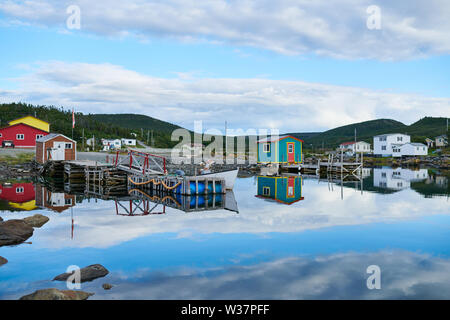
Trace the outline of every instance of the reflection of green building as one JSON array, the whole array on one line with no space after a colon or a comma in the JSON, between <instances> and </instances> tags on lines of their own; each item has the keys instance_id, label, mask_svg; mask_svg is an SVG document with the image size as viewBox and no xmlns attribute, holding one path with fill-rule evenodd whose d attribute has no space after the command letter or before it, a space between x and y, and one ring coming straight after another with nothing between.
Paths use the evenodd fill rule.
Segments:
<instances>
[{"instance_id":1,"label":"reflection of green building","mask_svg":"<svg viewBox=\"0 0 450 320\"><path fill-rule=\"evenodd\" d=\"M304 199L302 196L302 176L257 176L257 197L269 199L272 199L281 203L286 204L290 204Z\"/></svg>"}]
</instances>

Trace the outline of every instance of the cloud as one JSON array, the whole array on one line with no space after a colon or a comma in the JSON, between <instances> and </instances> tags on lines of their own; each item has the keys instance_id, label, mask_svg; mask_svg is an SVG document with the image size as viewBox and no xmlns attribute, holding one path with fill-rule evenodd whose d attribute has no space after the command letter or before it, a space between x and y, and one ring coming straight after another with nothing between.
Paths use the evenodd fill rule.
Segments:
<instances>
[{"instance_id":1,"label":"cloud","mask_svg":"<svg viewBox=\"0 0 450 320\"><path fill-rule=\"evenodd\" d=\"M293 256L247 265L221 266L213 268L192 268L180 267L174 270L138 270L127 274L113 270L107 277L83 285L83 290L96 293L91 299L140 299L182 299L197 300L212 299L281 299L285 300L322 299L448 299L450 295L450 283L448 275L450 271L450 260L408 251L394 250L366 253L356 253L352 252L312 257L303 257ZM38 289L64 285L42 281L23 284L19 282L11 286L0 286L0 299L14 299ZM369 275L366 271L369 265L378 265L381 271L381 290L369 290L366 285ZM104 291L99 283L106 282L114 284L113 290Z\"/></svg>"},{"instance_id":2,"label":"cloud","mask_svg":"<svg viewBox=\"0 0 450 320\"><path fill-rule=\"evenodd\" d=\"M391 118L410 123L424 116L442 116L449 112L450 99L427 97L415 94L407 94L306 82L262 79L237 79L225 78L221 79L195 78L191 73L188 77L184 74L172 79L154 77L129 70L117 65L107 64L70 63L50 61L35 65L24 76L10 80L18 84L15 90L3 90L0 102L22 101L37 104L60 105L68 108L76 107L78 111L101 113L114 113L131 112L144 114L192 128L195 120L203 120L206 127L222 128L225 118L232 128L277 128L282 132L299 132L323 130L346 124L381 118Z\"/></svg>"},{"instance_id":3,"label":"cloud","mask_svg":"<svg viewBox=\"0 0 450 320\"><path fill-rule=\"evenodd\" d=\"M117 0L107 0L90 1L86 0L70 1L49 0L39 1L34 0L18 1L7 0L0 3L0 11L12 21L23 23L31 23L44 26L65 28L68 15L65 11L69 5L78 5L81 10L81 27L83 31L104 36L121 37L134 36L144 40L154 37L166 37L188 42L200 41L237 46L250 46L289 55L306 54L315 54L337 58L354 59L364 58L386 60L408 59L433 55L448 54L450 50L450 37L448 31L450 27L450 4L445 0L432 0L428 1L412 0L406 5L402 2L362 0L343 0L336 2L325 1L289 0L274 1L264 0L208 0L204 1L186 0L175 0L153 1L133 0L125 2ZM366 9L375 3L381 8L381 30L369 30L365 24L369 16Z\"/></svg>"},{"instance_id":4,"label":"cloud","mask_svg":"<svg viewBox=\"0 0 450 320\"><path fill-rule=\"evenodd\" d=\"M114 201L84 202L76 205L73 210L75 220L74 239L70 239L70 211L60 214L52 214L47 211L37 212L49 216L50 220L43 228L36 230L32 242L38 248L63 248L68 247L77 248L110 248L128 241L152 235L173 235L173 237L203 240L209 236L216 233L224 235L241 234L245 233L263 236L272 233L294 233L343 226L365 225L379 223L400 223L417 220L423 217L438 215L449 215L448 203L442 198L423 199L421 195L411 190L406 190L387 196L366 191L362 194L351 188L344 187L342 191L345 200L341 200L341 189L337 186L331 191L326 183L318 184L316 180L304 180L302 196L306 199L290 206L267 201L255 197L256 189L251 179L237 179L234 190L239 210L239 214L223 210L205 211L187 214L176 209L166 208L166 214L140 217L117 216ZM1 214L5 220L23 218L24 212L6 212ZM160 204L154 211L158 212L163 211ZM122 205L130 205L126 200Z\"/></svg>"}]
</instances>

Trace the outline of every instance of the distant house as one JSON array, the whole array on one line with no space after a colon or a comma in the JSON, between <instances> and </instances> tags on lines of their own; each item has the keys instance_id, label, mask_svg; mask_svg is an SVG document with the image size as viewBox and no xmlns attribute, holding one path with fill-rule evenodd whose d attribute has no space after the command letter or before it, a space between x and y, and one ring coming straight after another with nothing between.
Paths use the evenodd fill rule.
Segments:
<instances>
[{"instance_id":1,"label":"distant house","mask_svg":"<svg viewBox=\"0 0 450 320\"><path fill-rule=\"evenodd\" d=\"M353 142L345 142L340 144L339 149L344 151L351 155L353 155L356 153L370 153L371 151L371 145L368 143L363 141Z\"/></svg>"},{"instance_id":2,"label":"distant house","mask_svg":"<svg viewBox=\"0 0 450 320\"><path fill-rule=\"evenodd\" d=\"M280 177L266 176L257 176L257 197L266 199L270 200L274 200L281 203L290 205L291 204L304 199L302 196L302 177L298 176L284 176Z\"/></svg>"},{"instance_id":3,"label":"distant house","mask_svg":"<svg viewBox=\"0 0 450 320\"><path fill-rule=\"evenodd\" d=\"M0 129L0 147L3 141L12 141L16 148L34 148L36 145L36 140L49 134L47 132L24 123L16 123L12 125Z\"/></svg>"},{"instance_id":4,"label":"distant house","mask_svg":"<svg viewBox=\"0 0 450 320\"><path fill-rule=\"evenodd\" d=\"M52 133L40 138L36 142L36 162L43 164L47 161L76 160L76 141L73 140L61 134L56 133Z\"/></svg>"},{"instance_id":5,"label":"distant house","mask_svg":"<svg viewBox=\"0 0 450 320\"><path fill-rule=\"evenodd\" d=\"M125 146L136 146L136 139L126 139L122 138L121 140L121 144Z\"/></svg>"},{"instance_id":6,"label":"distant house","mask_svg":"<svg viewBox=\"0 0 450 320\"><path fill-rule=\"evenodd\" d=\"M444 147L448 145L448 139L447 135L442 135L435 137L435 143L436 147Z\"/></svg>"},{"instance_id":7,"label":"distant house","mask_svg":"<svg viewBox=\"0 0 450 320\"><path fill-rule=\"evenodd\" d=\"M9 205L14 208L23 211L28 211L36 209L35 200L35 190L34 186L32 182L26 183L0 184L0 199L8 201Z\"/></svg>"},{"instance_id":8,"label":"distant house","mask_svg":"<svg viewBox=\"0 0 450 320\"><path fill-rule=\"evenodd\" d=\"M435 140L429 139L431 138L426 138L425 140L426 146L427 144L428 148L432 148L434 146Z\"/></svg>"},{"instance_id":9,"label":"distant house","mask_svg":"<svg viewBox=\"0 0 450 320\"><path fill-rule=\"evenodd\" d=\"M302 155L302 145L304 141L293 136L287 135L281 136L274 136L261 139L257 142L257 146L258 154L257 163L263 164L264 163L289 164L299 164L303 162Z\"/></svg>"},{"instance_id":10,"label":"distant house","mask_svg":"<svg viewBox=\"0 0 450 320\"><path fill-rule=\"evenodd\" d=\"M374 148L373 149L373 153L376 155L388 156L392 156L395 154L400 152L399 147L402 145L410 142L410 136L405 134L397 133L390 134L386 134L374 136L373 141Z\"/></svg>"},{"instance_id":11,"label":"distant house","mask_svg":"<svg viewBox=\"0 0 450 320\"><path fill-rule=\"evenodd\" d=\"M394 149L393 157L410 156L421 156L428 155L428 148L425 144L419 143L406 143Z\"/></svg>"},{"instance_id":12,"label":"distant house","mask_svg":"<svg viewBox=\"0 0 450 320\"><path fill-rule=\"evenodd\" d=\"M28 125L35 128L39 129L48 133L50 132L50 124L47 122L32 116L27 116L17 119L13 120L8 123L10 126L21 123L24 124Z\"/></svg>"},{"instance_id":13,"label":"distant house","mask_svg":"<svg viewBox=\"0 0 450 320\"><path fill-rule=\"evenodd\" d=\"M122 146L122 141L119 139L101 139L101 140L103 147L103 151L118 150L120 150Z\"/></svg>"}]
</instances>

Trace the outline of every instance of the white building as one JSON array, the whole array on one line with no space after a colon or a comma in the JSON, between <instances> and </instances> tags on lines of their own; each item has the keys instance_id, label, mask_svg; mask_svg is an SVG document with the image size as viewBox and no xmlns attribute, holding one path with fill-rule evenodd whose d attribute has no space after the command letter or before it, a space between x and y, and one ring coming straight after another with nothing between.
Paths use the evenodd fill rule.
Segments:
<instances>
[{"instance_id":1,"label":"white building","mask_svg":"<svg viewBox=\"0 0 450 320\"><path fill-rule=\"evenodd\" d=\"M389 156L394 156L394 154L399 157L400 151L400 146L407 143L410 143L410 136L405 134L395 133L393 134L387 134L374 136L373 141L374 148L372 152L376 155Z\"/></svg>"},{"instance_id":2,"label":"white building","mask_svg":"<svg viewBox=\"0 0 450 320\"><path fill-rule=\"evenodd\" d=\"M355 142L347 142L340 144L339 149L344 151L345 152L350 155L354 155L356 151L356 153L370 153L371 151L371 145L368 143L363 141L362 141Z\"/></svg>"},{"instance_id":3,"label":"white building","mask_svg":"<svg viewBox=\"0 0 450 320\"><path fill-rule=\"evenodd\" d=\"M412 182L420 181L424 180L428 178L428 170L426 169L412 170L408 169L398 168L382 167L384 168L374 168L373 171L374 182L374 186L377 187L395 190L400 190L404 189L409 188Z\"/></svg>"},{"instance_id":4,"label":"white building","mask_svg":"<svg viewBox=\"0 0 450 320\"><path fill-rule=\"evenodd\" d=\"M126 139L122 138L121 141L122 145L127 146L136 146L136 139Z\"/></svg>"},{"instance_id":5,"label":"white building","mask_svg":"<svg viewBox=\"0 0 450 320\"><path fill-rule=\"evenodd\" d=\"M119 139L102 139L103 151L117 150L121 149L121 140Z\"/></svg>"},{"instance_id":6,"label":"white building","mask_svg":"<svg viewBox=\"0 0 450 320\"><path fill-rule=\"evenodd\" d=\"M435 137L435 143L436 147L440 147L447 146L448 144L448 139L447 135L440 135L442 136Z\"/></svg>"},{"instance_id":7,"label":"white building","mask_svg":"<svg viewBox=\"0 0 450 320\"><path fill-rule=\"evenodd\" d=\"M394 157L409 156L421 156L428 155L428 148L429 147L424 144L420 143L407 143L405 144L400 146L393 150L395 150L395 151L399 150L399 152L394 152L393 155Z\"/></svg>"}]
</instances>

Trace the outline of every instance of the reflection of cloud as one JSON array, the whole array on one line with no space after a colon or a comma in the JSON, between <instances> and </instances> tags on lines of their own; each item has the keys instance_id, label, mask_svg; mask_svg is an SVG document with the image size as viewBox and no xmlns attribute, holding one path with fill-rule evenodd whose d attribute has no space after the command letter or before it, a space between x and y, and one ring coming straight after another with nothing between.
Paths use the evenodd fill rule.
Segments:
<instances>
[{"instance_id":1,"label":"reflection of cloud","mask_svg":"<svg viewBox=\"0 0 450 320\"><path fill-rule=\"evenodd\" d=\"M32 242L39 247L95 247L104 248L144 236L171 233L176 237L192 237L201 241L205 235L214 233L229 234L243 233L262 234L276 232L285 233L348 225L359 225L372 223L408 221L429 215L448 214L448 203L439 198L425 199L413 191L407 190L388 196L366 192L362 195L351 188L344 188L344 200L341 200L340 188L335 188L333 192L328 191L327 184L319 184L314 180L305 180L303 191L304 200L291 206L280 205L255 198L256 186L252 186L252 179L238 179L235 186L235 194L240 210L239 214L221 210L195 213L186 213L167 208L167 214L141 217L125 217L116 215L114 203L102 201L79 204L74 209L75 221L74 240L70 240L70 217L67 212L62 214L42 213L50 216L50 220L42 229L36 230ZM19 217L17 213L2 213L3 218Z\"/></svg>"},{"instance_id":2,"label":"reflection of cloud","mask_svg":"<svg viewBox=\"0 0 450 320\"><path fill-rule=\"evenodd\" d=\"M146 40L153 37L165 37L185 42L204 41L215 44L230 44L236 46L250 46L289 55L314 53L320 55L352 59L363 58L389 60L394 59L407 59L448 53L450 49L450 42L447 31L450 27L448 19L450 7L446 0L431 0L427 1L413 0L408 1L408 6L391 1L383 1L381 8L382 30L369 30L366 26L366 21L369 16L366 11L369 6L374 4L372 0L349 0L333 2L322 0L311 1L293 0L272 1L266 0L205 0L201 1L189 0L174 0L154 1L130 0L125 2L117 0L79 0L9 1L0 2L0 11L16 23L25 23L64 28L67 17L66 8L74 3L80 6L82 17L81 30L105 36L127 37L133 35L140 39Z\"/></svg>"},{"instance_id":3,"label":"reflection of cloud","mask_svg":"<svg viewBox=\"0 0 450 320\"><path fill-rule=\"evenodd\" d=\"M223 128L222 119L226 118L237 128L278 128L290 132L326 129L351 123L385 117L401 119L407 123L415 121L424 114L431 116L442 116L450 107L450 98L434 98L413 94L396 93L358 88L294 81L259 79L191 79L184 76L172 79L157 78L142 74L116 65L79 63L47 62L17 80L19 87L13 90L6 90L2 95L0 102L21 101L50 105L77 106L78 111L89 113L94 109L98 112L113 113L131 112L145 114L191 128L195 120L204 120L212 127ZM252 117L242 117L243 110ZM272 117L275 111L278 117Z\"/></svg>"},{"instance_id":4,"label":"reflection of cloud","mask_svg":"<svg viewBox=\"0 0 450 320\"><path fill-rule=\"evenodd\" d=\"M247 266L237 266L217 268L210 270L184 270L172 273L148 271L139 273L126 278L113 276L108 280L116 285L111 292L99 292L92 298L97 299L448 299L450 295L450 261L421 254L400 251L402 252L386 252L363 254L357 253L339 254L314 258L305 258L293 257ZM368 266L375 264L381 268L381 290L369 290L366 286L367 275L366 270Z\"/></svg>"}]
</instances>

